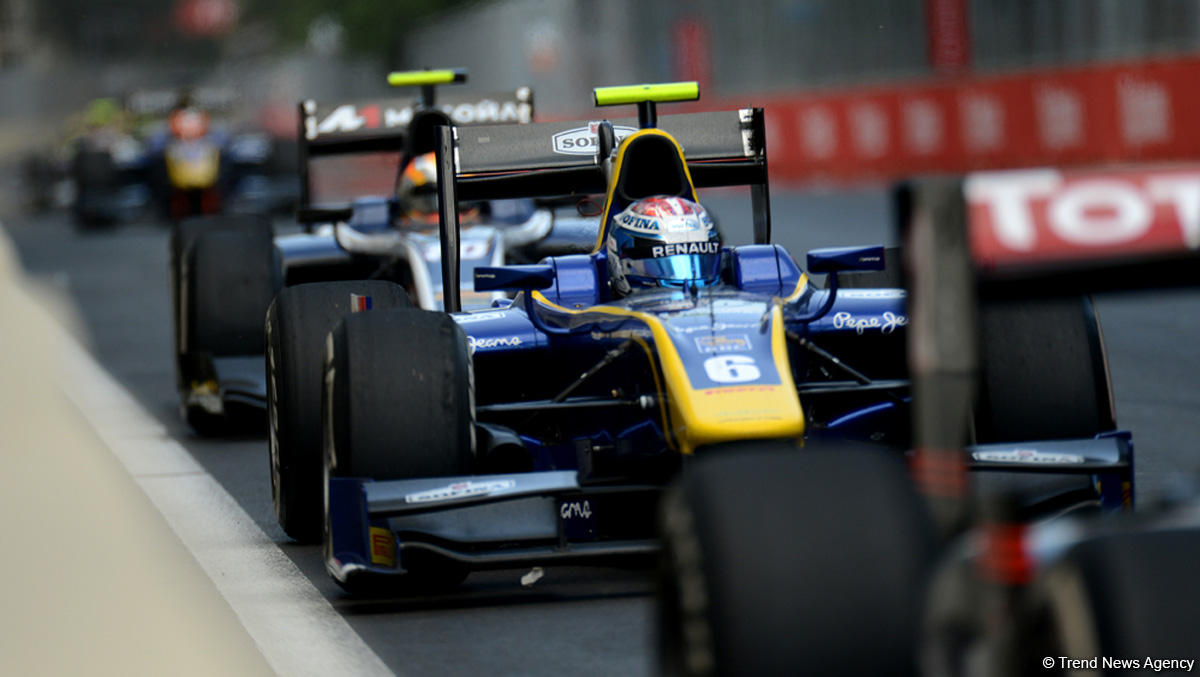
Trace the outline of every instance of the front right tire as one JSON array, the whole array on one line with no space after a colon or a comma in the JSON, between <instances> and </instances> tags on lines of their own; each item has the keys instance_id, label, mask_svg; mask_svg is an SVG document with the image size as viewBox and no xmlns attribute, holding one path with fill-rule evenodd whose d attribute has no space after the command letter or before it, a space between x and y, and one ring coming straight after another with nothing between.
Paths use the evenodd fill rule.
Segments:
<instances>
[{"instance_id":1,"label":"front right tire","mask_svg":"<svg viewBox=\"0 0 1200 677\"><path fill-rule=\"evenodd\" d=\"M980 395L975 417L976 436L979 443L1084 438L1115 429L1116 419L1100 326L1090 297L1076 297L989 301L980 306Z\"/></svg>"}]
</instances>

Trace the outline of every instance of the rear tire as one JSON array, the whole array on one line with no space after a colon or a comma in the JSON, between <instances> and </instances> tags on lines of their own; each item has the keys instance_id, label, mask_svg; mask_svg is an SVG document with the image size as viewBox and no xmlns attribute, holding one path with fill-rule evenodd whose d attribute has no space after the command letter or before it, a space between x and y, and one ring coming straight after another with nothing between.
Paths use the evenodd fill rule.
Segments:
<instances>
[{"instance_id":1,"label":"rear tire","mask_svg":"<svg viewBox=\"0 0 1200 677\"><path fill-rule=\"evenodd\" d=\"M182 302L178 310L179 352L177 356L177 372L187 420L201 434L219 433L231 421L188 399L197 383L214 390L216 379L212 358L228 356L261 355L265 350L262 326L266 310L277 289L281 286L281 274L269 225L264 222L252 222L241 228L225 227L199 233L184 253L180 273L182 283L179 298Z\"/></svg>"},{"instance_id":2,"label":"rear tire","mask_svg":"<svg viewBox=\"0 0 1200 677\"><path fill-rule=\"evenodd\" d=\"M661 520L664 554L660 571L660 668L667 675L730 674L910 674L916 671L916 640L925 580L931 566L935 545L933 527L900 459L884 451L855 449L799 450L775 443L753 442L734 453L697 459L664 498Z\"/></svg>"},{"instance_id":3,"label":"rear tire","mask_svg":"<svg viewBox=\"0 0 1200 677\"><path fill-rule=\"evenodd\" d=\"M72 161L72 174L75 181L76 195L74 208L77 225L84 228L94 228L114 225L112 214L107 211L95 212L95 201L109 195L117 189L120 181L119 174L109 150L97 150L85 148L86 144L79 142L76 147L75 155Z\"/></svg>"},{"instance_id":4,"label":"rear tire","mask_svg":"<svg viewBox=\"0 0 1200 677\"><path fill-rule=\"evenodd\" d=\"M194 243L184 265L186 309L183 319L186 323L185 344L188 352L204 351L214 355L249 355L265 353L263 323L266 311L281 284L271 232L265 230L250 231L218 231L201 234Z\"/></svg>"},{"instance_id":5,"label":"rear tire","mask_svg":"<svg viewBox=\"0 0 1200 677\"><path fill-rule=\"evenodd\" d=\"M1026 301L988 301L981 306L980 327L980 398L975 417L976 437L979 443L1084 438L1115 429L1116 421L1101 331L1089 297L1069 297Z\"/></svg>"},{"instance_id":6,"label":"rear tire","mask_svg":"<svg viewBox=\"0 0 1200 677\"><path fill-rule=\"evenodd\" d=\"M342 318L351 313L351 295L370 296L372 312L383 309L411 307L411 302L403 288L389 282L360 280L309 284L283 288L266 312L267 385L270 461L273 501L278 522L289 536L301 542L316 542L321 538L323 505L321 415L321 384L327 335Z\"/></svg>"},{"instance_id":7,"label":"rear tire","mask_svg":"<svg viewBox=\"0 0 1200 677\"><path fill-rule=\"evenodd\" d=\"M250 237L261 232L272 233L270 223L263 218L251 216L229 216L225 217L196 217L187 219L173 226L170 238L169 251L170 282L177 371L176 370L177 389L182 390L186 385L181 367L181 358L187 351L182 333L183 317L190 312L190 304L181 297L185 288L182 275L183 268L192 255L192 248L197 238L206 233L219 232L231 232L246 233ZM265 259L250 261L249 255L240 260L256 268L271 263L275 269L273 248L271 255ZM208 278L197 276L196 282L207 282ZM261 330L261 316L257 322ZM272 297L277 288L271 290Z\"/></svg>"},{"instance_id":8,"label":"rear tire","mask_svg":"<svg viewBox=\"0 0 1200 677\"><path fill-rule=\"evenodd\" d=\"M465 334L448 314L412 309L348 316L332 331L326 356L322 414L323 418L326 472L331 476L388 480L467 475L472 472L474 463L474 413L470 357ZM401 556L408 582L418 581L426 587L443 588L459 584L469 572L465 566L454 562L441 561L422 552L407 551Z\"/></svg>"}]
</instances>

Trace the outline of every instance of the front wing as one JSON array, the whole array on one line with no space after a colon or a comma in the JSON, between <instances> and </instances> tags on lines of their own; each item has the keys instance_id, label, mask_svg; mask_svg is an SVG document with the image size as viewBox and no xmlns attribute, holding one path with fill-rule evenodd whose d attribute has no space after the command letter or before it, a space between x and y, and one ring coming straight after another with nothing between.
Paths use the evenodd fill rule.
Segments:
<instances>
[{"instance_id":1,"label":"front wing","mask_svg":"<svg viewBox=\"0 0 1200 677\"><path fill-rule=\"evenodd\" d=\"M1134 498L1134 446L1129 432L1117 431L1099 435L1093 439L1082 439L986 444L967 447L967 468L973 472L1071 475L1090 478L1090 485L1084 492L1105 511L1132 509Z\"/></svg>"},{"instance_id":2,"label":"front wing","mask_svg":"<svg viewBox=\"0 0 1200 677\"><path fill-rule=\"evenodd\" d=\"M581 485L574 470L384 481L349 478L328 479L328 531L326 543L326 566L330 574L343 584L355 579L386 578L405 574L405 555L420 551L475 570L521 567L543 564L590 564L657 553L653 517L662 487L653 485Z\"/></svg>"},{"instance_id":3,"label":"front wing","mask_svg":"<svg viewBox=\"0 0 1200 677\"><path fill-rule=\"evenodd\" d=\"M355 579L382 579L405 574L405 556L419 551L474 570L524 567L543 564L598 563L657 553L653 519L662 487L657 485L580 484L575 470L381 481L357 478L330 478L328 482L328 531L325 554L327 571L342 584ZM1089 439L979 445L968 448L967 468L977 472L1050 473L1087 477L1101 508L1114 510L1131 507L1133 493L1133 446L1128 433L1116 433Z\"/></svg>"}]
</instances>

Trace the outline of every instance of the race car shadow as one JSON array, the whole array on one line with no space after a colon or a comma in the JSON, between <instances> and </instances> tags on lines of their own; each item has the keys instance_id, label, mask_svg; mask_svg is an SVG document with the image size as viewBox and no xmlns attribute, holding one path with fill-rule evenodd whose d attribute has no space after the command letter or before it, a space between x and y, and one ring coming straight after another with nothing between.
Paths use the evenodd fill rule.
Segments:
<instances>
[{"instance_id":1,"label":"race car shadow","mask_svg":"<svg viewBox=\"0 0 1200 677\"><path fill-rule=\"evenodd\" d=\"M465 582L454 588L438 590L420 589L400 583L375 588L368 594L345 594L329 601L339 612L346 615L367 615L442 609L463 609L538 604L609 600L652 596L656 591L652 562L629 562L620 567L545 567L541 577L531 583L535 570L521 569L474 572Z\"/></svg>"},{"instance_id":2,"label":"race car shadow","mask_svg":"<svg viewBox=\"0 0 1200 677\"><path fill-rule=\"evenodd\" d=\"M224 415L214 416L192 411L185 416L194 434L199 437L229 440L238 439L242 440L265 439L268 431L268 419L265 409L251 406L228 405Z\"/></svg>"}]
</instances>

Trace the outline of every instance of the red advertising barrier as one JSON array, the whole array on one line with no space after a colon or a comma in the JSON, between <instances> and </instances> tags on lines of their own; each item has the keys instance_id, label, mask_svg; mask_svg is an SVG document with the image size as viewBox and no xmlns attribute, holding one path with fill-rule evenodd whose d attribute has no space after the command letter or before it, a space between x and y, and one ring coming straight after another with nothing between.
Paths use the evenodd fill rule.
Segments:
<instances>
[{"instance_id":1,"label":"red advertising barrier","mask_svg":"<svg viewBox=\"0 0 1200 677\"><path fill-rule=\"evenodd\" d=\"M776 180L795 181L891 178L931 172L963 173L971 170L1040 166L1091 165L1131 162L1200 159L1200 56L1166 60L1102 65L994 76L966 76L876 87L837 90L766 98L753 97L752 104L765 106L771 175ZM722 104L709 101L705 107L742 106L749 102L738 100Z\"/></svg>"},{"instance_id":2,"label":"red advertising barrier","mask_svg":"<svg viewBox=\"0 0 1200 677\"><path fill-rule=\"evenodd\" d=\"M704 23L696 18L683 18L676 21L673 29L674 77L675 81L697 81L703 93L711 81L710 42L709 33Z\"/></svg>"},{"instance_id":3,"label":"red advertising barrier","mask_svg":"<svg viewBox=\"0 0 1200 677\"><path fill-rule=\"evenodd\" d=\"M1200 251L1200 166L1106 170L1078 170L1065 172L1053 169L978 173L968 177L964 186L969 212L969 240L972 257L982 270L1069 263L1085 260L1133 260Z\"/></svg>"}]
</instances>

